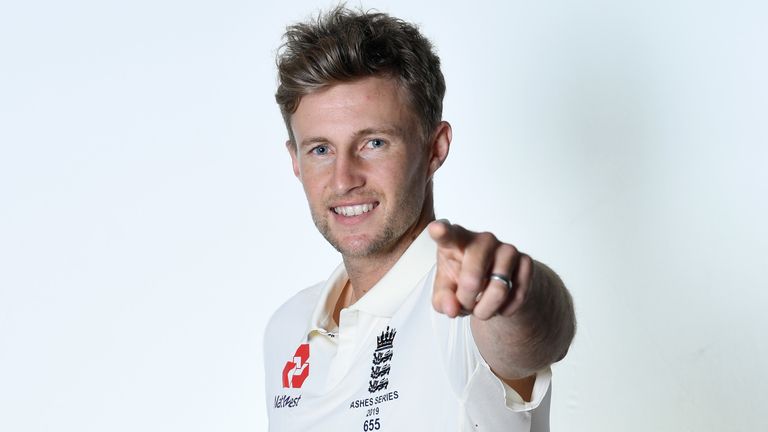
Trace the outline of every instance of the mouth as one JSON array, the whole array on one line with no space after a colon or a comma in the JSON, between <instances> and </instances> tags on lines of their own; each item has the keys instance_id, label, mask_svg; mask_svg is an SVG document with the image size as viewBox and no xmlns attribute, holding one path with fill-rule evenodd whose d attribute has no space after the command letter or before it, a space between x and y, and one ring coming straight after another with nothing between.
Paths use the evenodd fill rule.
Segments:
<instances>
[{"instance_id":1,"label":"mouth","mask_svg":"<svg viewBox=\"0 0 768 432\"><path fill-rule=\"evenodd\" d=\"M379 202L370 202L372 203L367 203L332 207L331 210L336 214L341 216L350 217L359 216L369 212L378 206Z\"/></svg>"}]
</instances>

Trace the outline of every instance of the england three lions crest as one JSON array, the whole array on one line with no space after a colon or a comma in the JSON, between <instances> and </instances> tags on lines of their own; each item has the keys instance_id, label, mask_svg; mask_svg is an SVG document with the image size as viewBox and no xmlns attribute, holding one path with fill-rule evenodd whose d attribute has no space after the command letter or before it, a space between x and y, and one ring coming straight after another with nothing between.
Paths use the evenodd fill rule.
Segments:
<instances>
[{"instance_id":1,"label":"england three lions crest","mask_svg":"<svg viewBox=\"0 0 768 432\"><path fill-rule=\"evenodd\" d=\"M368 392L373 393L385 389L389 386L388 376L390 372L390 362L393 356L393 346L396 333L396 329L387 326L386 330L382 331L381 335L377 337L377 347L373 354L373 357Z\"/></svg>"}]
</instances>

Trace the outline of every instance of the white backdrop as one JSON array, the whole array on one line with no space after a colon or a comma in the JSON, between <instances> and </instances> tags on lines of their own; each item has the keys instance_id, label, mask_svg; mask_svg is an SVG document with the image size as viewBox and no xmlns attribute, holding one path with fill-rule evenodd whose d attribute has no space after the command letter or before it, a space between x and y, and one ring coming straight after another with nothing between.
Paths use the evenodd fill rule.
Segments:
<instances>
[{"instance_id":1,"label":"white backdrop","mask_svg":"<svg viewBox=\"0 0 768 432\"><path fill-rule=\"evenodd\" d=\"M296 291L327 276L340 257L316 233L283 145L286 136L273 96L275 85L274 56L284 26L333 3L305 1L282 5L232 0L213 2L169 0L4 2L0 8L0 431L256 431L266 429L261 340L267 318L276 307ZM768 9L762 1L417 2L404 0L365 3L419 24L441 53L448 86L444 115L455 127L451 156L436 177L437 214L474 229L490 230L557 269L576 300L580 331L567 359L554 367L553 431L768 431L766 360L768 237L768 83Z\"/></svg>"}]
</instances>

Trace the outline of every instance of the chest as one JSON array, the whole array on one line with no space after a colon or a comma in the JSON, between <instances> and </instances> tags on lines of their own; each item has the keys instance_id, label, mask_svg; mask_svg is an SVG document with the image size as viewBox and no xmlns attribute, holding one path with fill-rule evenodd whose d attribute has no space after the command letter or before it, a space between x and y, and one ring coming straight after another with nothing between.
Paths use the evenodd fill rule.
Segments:
<instances>
[{"instance_id":1,"label":"chest","mask_svg":"<svg viewBox=\"0 0 768 432\"><path fill-rule=\"evenodd\" d=\"M446 372L431 320L429 303L423 292L415 292L392 318L384 318L358 313L342 316L340 330L336 335L316 334L306 338L301 333L286 341L282 350L288 354L284 365L274 364L267 370L267 398L271 429L283 431L300 430L359 430L366 431L389 430L439 430L456 423L460 399L446 378Z\"/></svg>"}]
</instances>

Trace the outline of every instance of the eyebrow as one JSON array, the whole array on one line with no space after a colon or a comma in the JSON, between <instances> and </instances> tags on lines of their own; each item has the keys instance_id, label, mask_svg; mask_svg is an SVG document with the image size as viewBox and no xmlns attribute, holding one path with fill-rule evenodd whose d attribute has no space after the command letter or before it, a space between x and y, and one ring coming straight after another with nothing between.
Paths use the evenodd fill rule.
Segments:
<instances>
[{"instance_id":1,"label":"eyebrow","mask_svg":"<svg viewBox=\"0 0 768 432\"><path fill-rule=\"evenodd\" d=\"M404 138L405 134L403 128L392 126L393 127L373 128L365 128L356 132L352 135L351 140L357 140L365 136L372 135L380 135ZM303 148L313 144L330 142L330 140L322 136L315 136L301 140L300 147Z\"/></svg>"}]
</instances>

